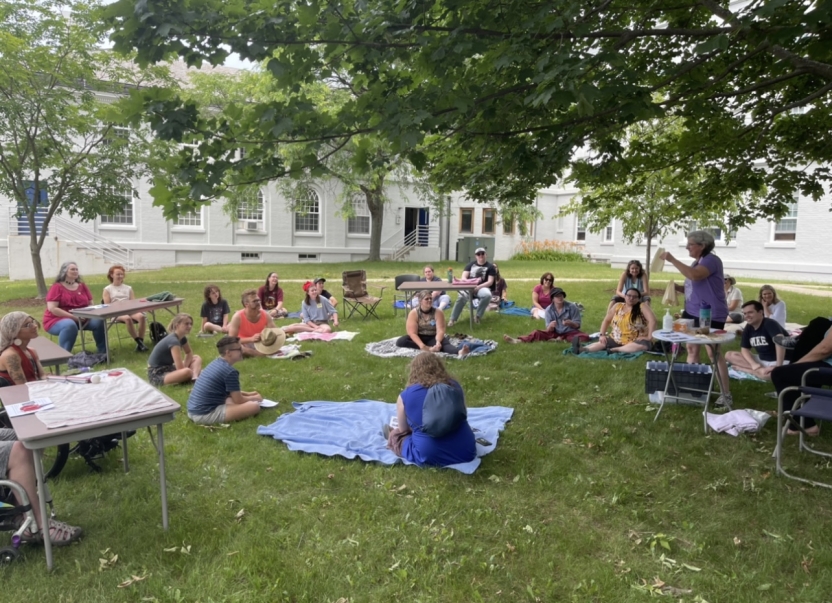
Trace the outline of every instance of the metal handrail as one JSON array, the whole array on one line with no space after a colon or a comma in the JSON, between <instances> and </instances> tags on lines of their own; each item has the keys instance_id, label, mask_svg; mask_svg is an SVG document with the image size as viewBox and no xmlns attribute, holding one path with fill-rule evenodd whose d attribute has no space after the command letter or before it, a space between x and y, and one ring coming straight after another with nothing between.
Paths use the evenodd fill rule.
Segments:
<instances>
[{"instance_id":1,"label":"metal handrail","mask_svg":"<svg viewBox=\"0 0 832 603\"><path fill-rule=\"evenodd\" d=\"M130 269L134 267L133 251L86 228L62 216L53 215L48 226L54 236L79 248L90 252L107 262L123 264L126 268ZM13 236L20 236L19 220L24 218L18 216L16 208L10 207L8 213L8 233ZM37 225L43 220L36 220Z\"/></svg>"},{"instance_id":2,"label":"metal handrail","mask_svg":"<svg viewBox=\"0 0 832 603\"><path fill-rule=\"evenodd\" d=\"M411 251L419 246L418 243L423 237L429 239L437 232L438 228L434 223L428 225L419 225L412 231L406 235L401 243L395 246L390 256L391 261L397 261L404 258Z\"/></svg>"}]
</instances>

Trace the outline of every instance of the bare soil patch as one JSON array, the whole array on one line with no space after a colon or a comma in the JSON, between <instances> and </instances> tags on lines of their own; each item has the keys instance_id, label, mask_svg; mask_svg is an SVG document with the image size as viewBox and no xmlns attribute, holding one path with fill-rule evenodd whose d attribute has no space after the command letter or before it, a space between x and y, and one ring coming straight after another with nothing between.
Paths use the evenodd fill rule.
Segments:
<instances>
[{"instance_id":1,"label":"bare soil patch","mask_svg":"<svg viewBox=\"0 0 832 603\"><path fill-rule=\"evenodd\" d=\"M45 305L45 301L43 299L34 297L36 298L25 298L13 299L2 302L0 302L0 307L33 307L38 306L42 307Z\"/></svg>"}]
</instances>

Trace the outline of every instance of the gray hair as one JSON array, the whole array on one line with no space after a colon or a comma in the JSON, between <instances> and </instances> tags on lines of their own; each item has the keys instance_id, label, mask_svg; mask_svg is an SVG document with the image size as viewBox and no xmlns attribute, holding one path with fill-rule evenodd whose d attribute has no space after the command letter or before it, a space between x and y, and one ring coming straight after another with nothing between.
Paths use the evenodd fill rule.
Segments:
<instances>
[{"instance_id":1,"label":"gray hair","mask_svg":"<svg viewBox=\"0 0 832 603\"><path fill-rule=\"evenodd\" d=\"M703 246L703 256L709 253L715 248L715 240L713 236L710 232L703 230L698 230L689 233L687 238L695 243Z\"/></svg>"},{"instance_id":2,"label":"gray hair","mask_svg":"<svg viewBox=\"0 0 832 603\"><path fill-rule=\"evenodd\" d=\"M57 283L61 283L65 282L69 266L74 264L77 269L77 263L73 261L67 261L62 264L59 271L55 281ZM79 272L79 275L75 282L83 282Z\"/></svg>"}]
</instances>

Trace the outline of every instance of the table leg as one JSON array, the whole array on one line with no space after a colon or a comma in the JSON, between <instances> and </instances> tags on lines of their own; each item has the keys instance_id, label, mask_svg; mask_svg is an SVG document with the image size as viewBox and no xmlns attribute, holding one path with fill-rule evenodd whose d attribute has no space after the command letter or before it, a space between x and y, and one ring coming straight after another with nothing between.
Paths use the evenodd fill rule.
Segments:
<instances>
[{"instance_id":1,"label":"table leg","mask_svg":"<svg viewBox=\"0 0 832 603\"><path fill-rule=\"evenodd\" d=\"M662 411L668 396L669 387L671 383L675 383L672 376L672 368L677 358L680 346L675 343L671 345L671 352L669 353L665 352L666 359L668 367L668 375L666 381L665 388L660 402L660 406L654 418L654 422L657 420ZM676 388L677 396L679 393L678 387Z\"/></svg>"},{"instance_id":2,"label":"table leg","mask_svg":"<svg viewBox=\"0 0 832 603\"><path fill-rule=\"evenodd\" d=\"M470 329L473 330L474 320L473 321L474 313L475 309L473 303L473 299L475 291L473 290L469 290L469 315Z\"/></svg>"},{"instance_id":3,"label":"table leg","mask_svg":"<svg viewBox=\"0 0 832 603\"><path fill-rule=\"evenodd\" d=\"M123 451L123 465L125 473L129 472L128 449L128 438L126 432L121 432L122 445Z\"/></svg>"},{"instance_id":4,"label":"table leg","mask_svg":"<svg viewBox=\"0 0 832 603\"><path fill-rule=\"evenodd\" d=\"M53 568L53 559L52 546L49 531L50 520L47 511L47 500L48 496L44 476L42 463L43 449L36 449L33 451L35 467L41 520L39 527L43 536L44 547L46 556L47 568L51 571Z\"/></svg>"},{"instance_id":5,"label":"table leg","mask_svg":"<svg viewBox=\"0 0 832 603\"><path fill-rule=\"evenodd\" d=\"M166 532L169 527L168 511L167 504L166 480L165 467L163 424L159 423L157 427L159 463L160 477L160 486L162 509L163 528Z\"/></svg>"}]
</instances>

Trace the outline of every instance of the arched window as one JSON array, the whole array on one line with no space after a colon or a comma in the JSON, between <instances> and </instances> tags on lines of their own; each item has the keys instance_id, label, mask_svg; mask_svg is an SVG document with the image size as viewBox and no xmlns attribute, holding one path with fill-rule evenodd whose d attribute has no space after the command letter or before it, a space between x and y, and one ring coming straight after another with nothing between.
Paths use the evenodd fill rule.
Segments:
<instances>
[{"instance_id":1,"label":"arched window","mask_svg":"<svg viewBox=\"0 0 832 603\"><path fill-rule=\"evenodd\" d=\"M320 231L320 202L317 193L311 189L307 189L301 194L296 203L295 210L295 232L309 232L316 233Z\"/></svg>"}]
</instances>

